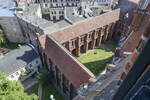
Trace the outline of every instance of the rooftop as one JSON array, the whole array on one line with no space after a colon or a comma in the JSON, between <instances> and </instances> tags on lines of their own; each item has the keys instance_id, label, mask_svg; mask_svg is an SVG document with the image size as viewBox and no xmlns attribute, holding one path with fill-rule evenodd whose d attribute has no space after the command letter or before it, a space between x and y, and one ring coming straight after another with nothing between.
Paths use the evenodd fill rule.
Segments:
<instances>
[{"instance_id":1,"label":"rooftop","mask_svg":"<svg viewBox=\"0 0 150 100\"><path fill-rule=\"evenodd\" d=\"M45 47L45 51L47 55L51 60L53 63L57 64L58 69L62 72L67 79L74 85L76 89L80 88L80 85L84 83L89 83L89 79L95 77L93 73L92 73L83 65L75 58L70 54L70 52L58 43L51 37L47 36L46 39Z\"/></svg>"},{"instance_id":2,"label":"rooftop","mask_svg":"<svg viewBox=\"0 0 150 100\"><path fill-rule=\"evenodd\" d=\"M66 16L65 17L71 21L73 23L75 23L83 20L86 19L86 18L81 15L78 15L76 9L77 11L77 7L65 7L65 10L66 14L65 12Z\"/></svg>"},{"instance_id":3,"label":"rooftop","mask_svg":"<svg viewBox=\"0 0 150 100\"><path fill-rule=\"evenodd\" d=\"M9 52L5 55L3 56L5 57L0 58L0 72L6 72L7 75L9 75L15 72L19 69L24 67L29 63L39 56L35 49L31 48L33 47L29 45L23 45L25 46L21 46L20 48L13 50Z\"/></svg>"},{"instance_id":4,"label":"rooftop","mask_svg":"<svg viewBox=\"0 0 150 100\"><path fill-rule=\"evenodd\" d=\"M92 31L93 30L97 28L99 28L109 24L115 22L119 20L120 10L121 9L117 9L112 11L111 12L105 13L101 15L97 16L93 18L91 18L84 20L72 25L72 26L67 27L60 30L56 32L50 34L50 36L51 36L57 41L60 43L63 43L68 41L69 40L73 39L77 37L85 34Z\"/></svg>"},{"instance_id":5,"label":"rooftop","mask_svg":"<svg viewBox=\"0 0 150 100\"><path fill-rule=\"evenodd\" d=\"M0 17L5 16L14 16L14 13L15 9L14 11L15 3L11 0L0 0Z\"/></svg>"}]
</instances>

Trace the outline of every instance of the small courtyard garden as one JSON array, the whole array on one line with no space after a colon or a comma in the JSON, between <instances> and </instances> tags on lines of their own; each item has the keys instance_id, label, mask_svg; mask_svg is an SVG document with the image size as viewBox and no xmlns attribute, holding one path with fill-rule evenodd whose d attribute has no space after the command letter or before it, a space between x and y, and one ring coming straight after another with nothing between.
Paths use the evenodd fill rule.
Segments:
<instances>
[{"instance_id":1,"label":"small courtyard garden","mask_svg":"<svg viewBox=\"0 0 150 100\"><path fill-rule=\"evenodd\" d=\"M41 100L51 100L50 97L52 95L54 96L52 97L56 100L64 100L64 98L61 94L56 88L50 81L50 76L49 72L48 72L45 70L41 70L37 75L37 77L38 83L37 83L25 91L27 93L30 95L34 93L35 94L40 98L41 96ZM40 93L40 97L39 95Z\"/></svg>"},{"instance_id":2,"label":"small courtyard garden","mask_svg":"<svg viewBox=\"0 0 150 100\"><path fill-rule=\"evenodd\" d=\"M102 44L101 47L102 48L98 48L96 49L90 50L86 53L80 54L78 58L77 59L82 63L95 75L97 75L105 69L106 65L110 63L114 54L114 52L117 46L115 43L109 42L105 44L106 45Z\"/></svg>"},{"instance_id":3,"label":"small courtyard garden","mask_svg":"<svg viewBox=\"0 0 150 100\"><path fill-rule=\"evenodd\" d=\"M59 91L55 88L56 87L48 83L44 83L43 88L42 96L42 100L50 100L50 95L53 95L55 99L56 100L64 100L63 96L61 95Z\"/></svg>"},{"instance_id":4,"label":"small courtyard garden","mask_svg":"<svg viewBox=\"0 0 150 100\"><path fill-rule=\"evenodd\" d=\"M64 100L64 98L63 97L55 87L56 86L54 86L47 82L48 83L44 83L42 87L42 100L50 100L50 95L53 95L55 99L56 100ZM34 94L38 95L38 90L39 84L38 83L34 85L33 86L24 92L28 93L30 95L34 93Z\"/></svg>"}]
</instances>

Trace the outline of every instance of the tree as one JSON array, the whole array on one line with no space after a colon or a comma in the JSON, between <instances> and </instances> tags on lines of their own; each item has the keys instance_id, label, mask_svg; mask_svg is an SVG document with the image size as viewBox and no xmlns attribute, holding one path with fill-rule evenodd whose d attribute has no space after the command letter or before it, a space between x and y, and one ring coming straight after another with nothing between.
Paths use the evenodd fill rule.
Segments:
<instances>
[{"instance_id":1,"label":"tree","mask_svg":"<svg viewBox=\"0 0 150 100\"><path fill-rule=\"evenodd\" d=\"M38 81L40 84L44 84L46 82L50 79L50 75L48 71L46 70L41 70L41 71L37 73L37 77Z\"/></svg>"},{"instance_id":2,"label":"tree","mask_svg":"<svg viewBox=\"0 0 150 100\"><path fill-rule=\"evenodd\" d=\"M0 45L2 45L6 44L6 39L3 31L0 25Z\"/></svg>"},{"instance_id":3,"label":"tree","mask_svg":"<svg viewBox=\"0 0 150 100\"><path fill-rule=\"evenodd\" d=\"M22 85L19 81L11 81L6 78L6 74L1 72L0 73L0 100L38 100L38 98L35 94L29 95L28 94L24 92L24 89Z\"/></svg>"}]
</instances>

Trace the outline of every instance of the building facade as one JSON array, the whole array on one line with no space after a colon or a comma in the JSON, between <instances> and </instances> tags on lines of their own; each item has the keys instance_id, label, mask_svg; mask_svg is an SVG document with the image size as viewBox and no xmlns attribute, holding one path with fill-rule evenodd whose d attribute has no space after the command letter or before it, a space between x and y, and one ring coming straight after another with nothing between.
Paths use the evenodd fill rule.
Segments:
<instances>
[{"instance_id":1,"label":"building facade","mask_svg":"<svg viewBox=\"0 0 150 100\"><path fill-rule=\"evenodd\" d=\"M133 52L133 53L129 60L125 66L125 70L121 76L121 80L119 82L120 85L121 83L125 78L127 74L131 68L133 64L136 60L138 56L142 50L145 44L150 36L149 31L150 31L149 28L150 30L150 25L149 21L148 21L150 17L148 13L150 12L149 8L150 6L149 4L146 9L144 11L142 10L143 11L136 9L138 10L134 11L134 17L132 21L131 25L128 31L129 32L131 32L129 36L129 37L125 43L122 48L123 51L129 52Z\"/></svg>"},{"instance_id":2,"label":"building facade","mask_svg":"<svg viewBox=\"0 0 150 100\"><path fill-rule=\"evenodd\" d=\"M49 35L53 37L66 48L73 54L77 56L81 53L79 52L86 52L90 49L94 49L96 47L100 47L101 42L105 43L107 39L108 40L113 38L112 37L116 35L115 32L117 25L116 27L116 23L118 23L119 16L119 10L114 10L113 12L109 12L96 17L92 19L87 20L84 22L83 22L76 24L64 29L57 32L55 32ZM108 22L106 22L102 23L104 16ZM109 15L113 17L111 19L107 19L108 14ZM95 23L99 24L96 27ZM81 29L84 27L86 29ZM58 36L62 35L61 36L61 37ZM118 19L116 19L117 17ZM89 28L86 28L87 27Z\"/></svg>"},{"instance_id":3,"label":"building facade","mask_svg":"<svg viewBox=\"0 0 150 100\"><path fill-rule=\"evenodd\" d=\"M150 52L149 54L150 48L150 38L148 38L147 42L145 44L144 48L142 48L142 50L131 68L128 73L126 77L123 82L114 96L112 100L116 100L116 99L120 100L124 99L122 100L149 100L150 98L148 94L149 94L150 90L149 87L150 89L150 82L149 80L150 74L149 70L150 72Z\"/></svg>"},{"instance_id":4,"label":"building facade","mask_svg":"<svg viewBox=\"0 0 150 100\"><path fill-rule=\"evenodd\" d=\"M24 43L25 41L25 40L22 33L19 22L18 21L16 16L0 16L0 24L2 27L6 36L9 41L14 42Z\"/></svg>"},{"instance_id":5,"label":"building facade","mask_svg":"<svg viewBox=\"0 0 150 100\"><path fill-rule=\"evenodd\" d=\"M24 43L25 41L23 36L22 31L20 27L20 25L18 21L16 16L15 15L15 11L14 6L15 8L15 3L13 1L9 0L7 2L4 0L1 1L2 6L0 8L0 13L1 11L0 18L0 25L1 25L8 40L12 42L17 42Z\"/></svg>"},{"instance_id":6,"label":"building facade","mask_svg":"<svg viewBox=\"0 0 150 100\"><path fill-rule=\"evenodd\" d=\"M111 39L114 34L115 26L117 22L119 19L120 10L116 8L116 10L104 14L91 19L86 20L84 21L65 28L58 31L52 33L46 36L44 35L40 36L39 32L37 35L38 43L36 43L40 45L38 47L44 66L50 71L52 79L54 83L64 96L66 100L72 100L76 95L81 88L84 88L89 86L93 81L91 80L95 79L95 77L92 72L79 62L73 55L77 56L82 52L86 52L90 49L94 49L96 47L100 47L101 42L106 42L106 40ZM107 22L102 21L105 16L106 20L108 18ZM110 20L108 16L112 16Z\"/></svg>"}]
</instances>

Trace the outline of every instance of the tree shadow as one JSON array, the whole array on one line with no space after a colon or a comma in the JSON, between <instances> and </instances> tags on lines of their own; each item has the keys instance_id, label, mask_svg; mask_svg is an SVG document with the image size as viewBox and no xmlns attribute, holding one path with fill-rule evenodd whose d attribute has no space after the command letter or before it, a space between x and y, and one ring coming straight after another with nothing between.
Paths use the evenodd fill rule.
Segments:
<instances>
[{"instance_id":1,"label":"tree shadow","mask_svg":"<svg viewBox=\"0 0 150 100\"><path fill-rule=\"evenodd\" d=\"M95 58L95 61L90 61L85 63L83 62L80 62L84 65L96 76L101 72L104 70L108 63L109 64L110 64L112 60L113 56L114 55L110 56L109 54L109 57L104 58L106 57L103 58L105 59L97 60ZM99 49L103 50L107 52L115 52L116 47L117 47L116 43L111 41L107 41L105 44L101 44L101 46L97 48L94 49ZM84 57L85 55L86 57L86 53L82 53ZM93 52L93 53L98 55L97 52ZM103 56L104 56L104 55L101 55ZM105 57L106 56L107 56L106 54Z\"/></svg>"},{"instance_id":2,"label":"tree shadow","mask_svg":"<svg viewBox=\"0 0 150 100\"><path fill-rule=\"evenodd\" d=\"M96 76L101 72L104 70L107 65L107 64L111 63L113 57L111 57L101 60L90 62L86 63L82 63Z\"/></svg>"}]
</instances>

